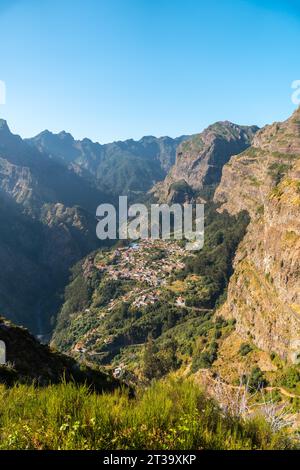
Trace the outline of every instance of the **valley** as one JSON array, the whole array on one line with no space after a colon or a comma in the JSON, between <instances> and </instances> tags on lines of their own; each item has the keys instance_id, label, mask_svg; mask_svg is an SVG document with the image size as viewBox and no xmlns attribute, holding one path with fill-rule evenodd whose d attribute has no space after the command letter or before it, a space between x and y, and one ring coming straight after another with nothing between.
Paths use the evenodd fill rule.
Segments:
<instances>
[{"instance_id":1,"label":"valley","mask_svg":"<svg viewBox=\"0 0 300 470\"><path fill-rule=\"evenodd\" d=\"M205 203L205 240L203 249L197 252L186 251L184 240L126 240L100 244L96 239L95 204L103 201L113 203L116 196L115 178L105 185L105 193L88 163L91 157L101 166L103 157L97 145L87 141L79 142L65 134L43 134L27 142L11 134L6 125L2 124L1 209L5 218L15 221L0 232L0 248L5 268L12 267L11 274L3 270L1 307L10 311L8 317L40 334L47 329L52 351L59 351L80 367L87 368L100 377L106 376L135 390L148 389L153 381L164 381L171 377L194 382L223 407L227 405L219 392L227 390L243 394L250 383L251 390L261 388L283 407L289 406L296 423L300 412L300 371L298 367L298 320L299 272L298 268L299 146L298 111L287 121L258 130L255 126L246 128L226 122L217 123L200 134L179 142L175 158L172 150L158 179L142 190L133 183L123 191L131 201L149 204L154 201L184 204L188 201ZM19 260L22 268L18 274L33 284L24 283L14 305L10 293L14 284ZM53 180L48 178L46 189L42 174L46 168L53 173ZM70 183L62 187L57 176L60 171ZM2 378L18 376L19 372L2 371ZM116 147L137 148L140 144L126 143ZM156 146L152 160L157 165ZM123 182L128 169L123 175L116 171ZM120 158L128 163L128 153ZM255 400L250 407L261 406Z\"/></svg>"},{"instance_id":2,"label":"valley","mask_svg":"<svg viewBox=\"0 0 300 470\"><path fill-rule=\"evenodd\" d=\"M128 464L136 469L144 464L244 465L271 464L272 456L286 465L300 450L300 85L297 57L300 40L300 2L295 0L225 0L217 2L202 0L75 0L0 0L0 463L11 465L17 455L18 464L81 464Z\"/></svg>"}]
</instances>

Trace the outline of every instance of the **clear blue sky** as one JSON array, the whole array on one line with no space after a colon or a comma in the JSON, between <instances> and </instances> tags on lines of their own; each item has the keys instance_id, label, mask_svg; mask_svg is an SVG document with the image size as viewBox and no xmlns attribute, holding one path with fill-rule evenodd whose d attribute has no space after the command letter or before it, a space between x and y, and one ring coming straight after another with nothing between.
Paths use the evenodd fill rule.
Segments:
<instances>
[{"instance_id":1,"label":"clear blue sky","mask_svg":"<svg viewBox=\"0 0 300 470\"><path fill-rule=\"evenodd\" d=\"M300 78L300 1L274 0L221 0L215 1L185 0L0 0L0 79L7 83L7 104L0 107L0 116L7 119L12 130L26 137L34 135L46 128L56 132L64 129L78 138L86 136L101 142L130 138L137 139L144 135L179 135L199 132L210 123L226 119L242 124L263 124L284 119L296 108L291 101L291 82Z\"/></svg>"}]
</instances>

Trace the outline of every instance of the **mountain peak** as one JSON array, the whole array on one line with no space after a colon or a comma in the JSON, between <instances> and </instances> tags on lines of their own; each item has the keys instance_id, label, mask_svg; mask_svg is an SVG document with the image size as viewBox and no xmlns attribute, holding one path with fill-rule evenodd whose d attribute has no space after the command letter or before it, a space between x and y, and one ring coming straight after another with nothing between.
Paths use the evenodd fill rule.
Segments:
<instances>
[{"instance_id":1,"label":"mountain peak","mask_svg":"<svg viewBox=\"0 0 300 470\"><path fill-rule=\"evenodd\" d=\"M64 140L72 142L74 141L74 137L69 133L63 130L64 131L59 132L58 137L62 140Z\"/></svg>"},{"instance_id":2,"label":"mountain peak","mask_svg":"<svg viewBox=\"0 0 300 470\"><path fill-rule=\"evenodd\" d=\"M0 132L2 133L6 133L11 134L11 132L9 128L6 120L2 119L0 119Z\"/></svg>"},{"instance_id":3,"label":"mountain peak","mask_svg":"<svg viewBox=\"0 0 300 470\"><path fill-rule=\"evenodd\" d=\"M53 134L52 132L47 129L45 129L45 130L39 133L36 137L48 136L52 136Z\"/></svg>"}]
</instances>

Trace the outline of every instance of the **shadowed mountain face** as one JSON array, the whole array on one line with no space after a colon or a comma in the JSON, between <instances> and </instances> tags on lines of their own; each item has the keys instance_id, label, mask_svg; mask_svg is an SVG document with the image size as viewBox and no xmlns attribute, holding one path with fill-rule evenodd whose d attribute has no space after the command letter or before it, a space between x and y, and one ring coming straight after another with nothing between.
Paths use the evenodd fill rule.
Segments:
<instances>
[{"instance_id":1,"label":"shadowed mountain face","mask_svg":"<svg viewBox=\"0 0 300 470\"><path fill-rule=\"evenodd\" d=\"M95 231L96 222L95 215L97 205L109 197L61 163L50 158L11 133L5 121L0 121L0 215L2 223L0 229L0 262L2 267L0 277L0 304L1 312L18 323L28 326L36 333L44 333L50 330L50 317L55 313L60 289L66 281L69 267L89 252L99 246Z\"/></svg>"},{"instance_id":2,"label":"shadowed mountain face","mask_svg":"<svg viewBox=\"0 0 300 470\"><path fill-rule=\"evenodd\" d=\"M95 230L91 215L80 208L67 208L61 204L45 205L40 219L33 219L24 212L23 208L12 199L0 191L0 217L2 222L0 229L0 261L1 265L0 282L0 311L15 322L27 326L34 332L38 334L44 334L50 331L50 317L55 314L59 300L59 294L68 277L68 269L80 258L99 245L94 234Z\"/></svg>"},{"instance_id":3,"label":"shadowed mountain face","mask_svg":"<svg viewBox=\"0 0 300 470\"><path fill-rule=\"evenodd\" d=\"M95 143L88 139L76 140L69 134L64 132L55 135L47 130L35 137L28 140L29 144L37 149L50 155L52 159L62 162L85 179L94 182L99 188L117 195L126 194L130 191L146 192L158 181L163 180L167 173L175 162L176 150L179 144L187 138L183 136L175 139L167 137L156 138L151 136L144 137L139 141L130 140L102 145Z\"/></svg>"},{"instance_id":4,"label":"shadowed mountain face","mask_svg":"<svg viewBox=\"0 0 300 470\"><path fill-rule=\"evenodd\" d=\"M18 327L1 317L0 318L0 341L4 342L5 346L6 365L0 365L0 384L5 384L11 386L15 383L35 384L41 386L58 383L64 381L68 382L71 381L80 384L87 384L93 389L99 392L106 390L111 391L120 386L119 382L98 369L81 365L71 358L53 351L48 346L40 344L26 329Z\"/></svg>"},{"instance_id":5,"label":"shadowed mountain face","mask_svg":"<svg viewBox=\"0 0 300 470\"><path fill-rule=\"evenodd\" d=\"M5 121L0 121L0 185L1 189L11 196L20 204L22 204L31 215L36 216L40 213L41 207L46 203L54 203L59 202L66 206L71 207L77 205L94 213L97 206L106 196L92 184L83 180L73 171L68 169L61 163L53 160L46 154L29 145L18 136L12 134L9 129Z\"/></svg>"}]
</instances>

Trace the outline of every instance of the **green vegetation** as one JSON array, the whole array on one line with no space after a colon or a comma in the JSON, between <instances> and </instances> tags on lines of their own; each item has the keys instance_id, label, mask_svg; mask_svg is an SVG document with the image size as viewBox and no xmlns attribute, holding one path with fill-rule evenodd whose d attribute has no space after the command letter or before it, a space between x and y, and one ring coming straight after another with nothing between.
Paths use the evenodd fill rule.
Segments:
<instances>
[{"instance_id":1,"label":"green vegetation","mask_svg":"<svg viewBox=\"0 0 300 470\"><path fill-rule=\"evenodd\" d=\"M251 185L256 187L260 187L262 183L253 175L251 175L247 178L249 179Z\"/></svg>"},{"instance_id":2,"label":"green vegetation","mask_svg":"<svg viewBox=\"0 0 300 470\"><path fill-rule=\"evenodd\" d=\"M149 450L222 449L290 449L294 446L283 432L273 433L261 416L245 421L232 418L221 411L213 400L208 399L198 387L189 381L181 381L170 378L166 381L154 382L147 390L138 392L135 398L129 398L128 392L119 390L109 394L98 395L89 391L85 386L77 387L73 384L54 385L41 389L31 386L16 386L10 389L0 386L0 449L73 450L92 450L145 449Z\"/></svg>"},{"instance_id":3,"label":"green vegetation","mask_svg":"<svg viewBox=\"0 0 300 470\"><path fill-rule=\"evenodd\" d=\"M281 373L276 382L277 385L285 387L291 389L295 389L300 383L300 371L299 367L295 366L290 366Z\"/></svg>"},{"instance_id":4,"label":"green vegetation","mask_svg":"<svg viewBox=\"0 0 300 470\"><path fill-rule=\"evenodd\" d=\"M214 204L206 203L206 228L204 249L185 258L186 252L180 248L176 248L172 263L175 268L180 262L181 268L172 272L163 286L149 287L145 280L141 281L141 272L148 268L150 275L155 279L161 266L170 260L167 245L152 246L130 254L132 260L130 265L127 257L109 250L95 253L74 268L72 280L65 292L65 300L54 335L55 345L63 351L68 351L84 341L84 349L88 351L88 359L100 365L122 366L136 375L147 379L158 378L177 368L182 364L190 362L191 353L193 357L193 370L210 367L217 358L219 342L224 328L234 327L221 319L213 320L213 313L225 299L228 282L233 270L232 263L237 246L244 235L249 219L246 213L233 217L226 213L218 213ZM113 277L120 259L124 260L121 270L128 272L139 269L135 278L127 279L112 277L96 266L109 267ZM133 304L137 297L131 293L136 291L139 298L150 290L153 302ZM152 337L152 353L155 359L144 361L147 354L147 338ZM183 296L184 303L176 303L176 296ZM205 339L206 344L195 344L198 338Z\"/></svg>"},{"instance_id":5,"label":"green vegetation","mask_svg":"<svg viewBox=\"0 0 300 470\"><path fill-rule=\"evenodd\" d=\"M177 181L171 184L170 189L171 190L177 191L181 191L192 192L191 188L185 180L179 180L181 181Z\"/></svg>"},{"instance_id":6,"label":"green vegetation","mask_svg":"<svg viewBox=\"0 0 300 470\"><path fill-rule=\"evenodd\" d=\"M9 386L16 384L34 384L38 386L44 386L61 383L62 379L66 382L70 382L80 384L85 384L98 392L103 390L110 391L120 386L120 382L112 377L112 375L96 366L82 362L76 362L72 357L59 353L48 346L42 344L25 329L17 326L0 316L0 340L9 346L6 352L6 357L7 363L0 366L0 383Z\"/></svg>"},{"instance_id":7,"label":"green vegetation","mask_svg":"<svg viewBox=\"0 0 300 470\"><path fill-rule=\"evenodd\" d=\"M187 182L183 179L170 184L169 193L174 192L177 196L173 195L173 197L172 202L177 203L183 203L186 197L190 198L191 200L194 196L194 192L193 190Z\"/></svg>"},{"instance_id":8,"label":"green vegetation","mask_svg":"<svg viewBox=\"0 0 300 470\"><path fill-rule=\"evenodd\" d=\"M240 348L239 351L239 352L241 356L245 356L249 354L253 349L251 345L247 343L243 343Z\"/></svg>"},{"instance_id":9,"label":"green vegetation","mask_svg":"<svg viewBox=\"0 0 300 470\"><path fill-rule=\"evenodd\" d=\"M182 143L179 148L178 153L179 151L179 156L183 153L197 152L201 152L203 150L204 146L205 145L203 140L201 134L197 134Z\"/></svg>"},{"instance_id":10,"label":"green vegetation","mask_svg":"<svg viewBox=\"0 0 300 470\"><path fill-rule=\"evenodd\" d=\"M147 380L157 379L162 377L171 371L176 369L179 364L176 354L177 350L177 346L176 342L170 340L165 342L163 348L159 349L151 337L150 336L146 345L143 360L143 373Z\"/></svg>"},{"instance_id":11,"label":"green vegetation","mask_svg":"<svg viewBox=\"0 0 300 470\"><path fill-rule=\"evenodd\" d=\"M197 294L191 295L189 301L191 305L201 307L214 308L218 300L224 292L228 284L229 279L233 272L232 265L233 258L237 247L244 235L247 226L249 222L249 218L246 213L242 213L235 217L230 216L227 212L220 214L216 212L214 205L207 204L206 211L206 222L205 241L203 249L196 255L187 259L185 273L188 274L193 273L202 277L202 290ZM183 278L184 274L181 273L178 275Z\"/></svg>"},{"instance_id":12,"label":"green vegetation","mask_svg":"<svg viewBox=\"0 0 300 470\"><path fill-rule=\"evenodd\" d=\"M201 345L200 348L201 353L196 345L195 351L193 355L192 366L191 370L193 371L191 372L196 372L200 369L206 369L210 368L217 357L218 347L218 343L214 340L208 344L207 343L205 348L201 350Z\"/></svg>"},{"instance_id":13,"label":"green vegetation","mask_svg":"<svg viewBox=\"0 0 300 470\"><path fill-rule=\"evenodd\" d=\"M280 183L283 178L291 168L290 164L275 162L269 166L269 174L272 178L274 182L275 186L276 186Z\"/></svg>"},{"instance_id":14,"label":"green vegetation","mask_svg":"<svg viewBox=\"0 0 300 470\"><path fill-rule=\"evenodd\" d=\"M249 375L245 375L243 379L243 382L248 385L249 391L254 392L258 390L267 386L267 382L265 378L263 373L259 367L254 367L251 371Z\"/></svg>"},{"instance_id":15,"label":"green vegetation","mask_svg":"<svg viewBox=\"0 0 300 470\"><path fill-rule=\"evenodd\" d=\"M194 373L201 369L209 369L217 358L220 340L229 333L231 332L234 327L234 323L232 320L228 321L219 316L212 321L211 319L207 321L202 325L200 338L196 340L192 355L192 365L191 369Z\"/></svg>"}]
</instances>

